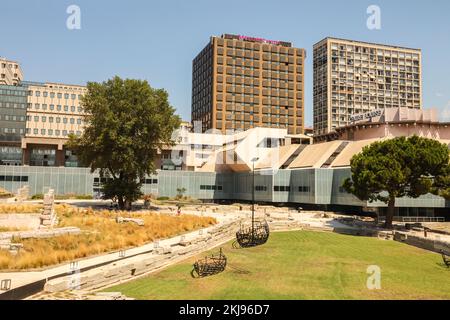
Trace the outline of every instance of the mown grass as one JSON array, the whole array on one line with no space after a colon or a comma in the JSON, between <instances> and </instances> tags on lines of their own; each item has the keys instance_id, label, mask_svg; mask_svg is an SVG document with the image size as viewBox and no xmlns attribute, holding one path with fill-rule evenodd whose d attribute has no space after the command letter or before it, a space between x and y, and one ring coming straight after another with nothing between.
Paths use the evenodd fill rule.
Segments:
<instances>
[{"instance_id":1,"label":"mown grass","mask_svg":"<svg viewBox=\"0 0 450 320\"><path fill-rule=\"evenodd\" d=\"M330 299L450 299L450 269L445 268L439 255L397 242L327 233L298 231L294 232L272 233L268 242L263 246L247 249L233 249L230 242L223 247L228 259L227 269L221 274L201 279L193 279L190 275L193 262L207 253L170 267L154 275L110 288L104 291L119 291L128 296L140 299ZM381 267L381 290L369 290L366 285L368 276L366 268L372 264Z\"/></svg>"},{"instance_id":2,"label":"mown grass","mask_svg":"<svg viewBox=\"0 0 450 320\"><path fill-rule=\"evenodd\" d=\"M22 243L25 247L15 256L4 250L0 252L0 269L15 270L21 269L38 268L121 249L139 246L157 239L162 239L212 225L216 222L214 218L189 215L174 216L162 215L150 212L139 212L135 213L104 210L80 209L66 204L56 205L56 211L60 220L58 227L67 227L72 226L79 227L84 233L77 235L68 235L45 239L12 239L16 242ZM116 216L139 218L144 220L145 226L141 227L134 223L126 223L118 224L115 220Z\"/></svg>"}]
</instances>

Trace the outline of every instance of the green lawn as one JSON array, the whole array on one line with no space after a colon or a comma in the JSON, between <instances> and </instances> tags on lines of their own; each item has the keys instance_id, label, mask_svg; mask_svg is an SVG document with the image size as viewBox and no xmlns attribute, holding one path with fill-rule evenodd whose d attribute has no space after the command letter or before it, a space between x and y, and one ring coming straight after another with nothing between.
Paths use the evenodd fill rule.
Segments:
<instances>
[{"instance_id":1,"label":"green lawn","mask_svg":"<svg viewBox=\"0 0 450 320\"><path fill-rule=\"evenodd\" d=\"M272 233L268 242L263 246L247 249L233 249L230 242L223 246L228 262L227 268L222 274L200 279L191 278L192 263L202 255L170 267L151 276L110 288L105 291L119 291L128 296L138 299L450 299L450 269L445 268L439 255L396 242L379 240L374 238L355 237L331 233L298 231L292 232ZM378 265L381 269L381 290L369 290L366 286L368 265Z\"/></svg>"}]
</instances>

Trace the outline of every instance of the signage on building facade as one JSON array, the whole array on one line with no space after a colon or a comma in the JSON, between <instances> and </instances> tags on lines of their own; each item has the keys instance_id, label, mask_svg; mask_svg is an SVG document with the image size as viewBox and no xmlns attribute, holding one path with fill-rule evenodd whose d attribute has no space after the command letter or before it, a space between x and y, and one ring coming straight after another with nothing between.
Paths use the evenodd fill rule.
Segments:
<instances>
[{"instance_id":1,"label":"signage on building facade","mask_svg":"<svg viewBox=\"0 0 450 320\"><path fill-rule=\"evenodd\" d=\"M262 38L253 37L241 35L235 35L225 34L225 38L228 39L233 39L247 41L265 43L275 45L279 45L289 47L293 46L292 45L292 44L288 42L271 40L266 39Z\"/></svg>"},{"instance_id":2,"label":"signage on building facade","mask_svg":"<svg viewBox=\"0 0 450 320\"><path fill-rule=\"evenodd\" d=\"M382 116L383 112L382 108L377 110L371 111L366 113L358 114L351 116L350 117L350 122L355 122L359 121L372 119L373 117L377 117Z\"/></svg>"},{"instance_id":3,"label":"signage on building facade","mask_svg":"<svg viewBox=\"0 0 450 320\"><path fill-rule=\"evenodd\" d=\"M240 35L239 38L239 40L243 40L257 42L269 43L270 44L278 45L282 42L281 41L277 41L260 38L251 37L247 36Z\"/></svg>"}]
</instances>

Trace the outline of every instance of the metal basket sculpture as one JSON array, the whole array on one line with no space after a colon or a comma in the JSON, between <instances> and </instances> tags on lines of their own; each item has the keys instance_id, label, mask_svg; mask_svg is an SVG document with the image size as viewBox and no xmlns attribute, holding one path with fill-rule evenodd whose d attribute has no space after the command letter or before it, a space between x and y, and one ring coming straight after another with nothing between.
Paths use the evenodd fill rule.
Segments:
<instances>
[{"instance_id":1,"label":"metal basket sculpture","mask_svg":"<svg viewBox=\"0 0 450 320\"><path fill-rule=\"evenodd\" d=\"M204 277L214 275L222 272L225 270L227 263L227 257L223 253L221 247L218 254L213 254L203 259L199 260L194 263L193 268L192 275L195 276L194 273L196 273L198 277Z\"/></svg>"},{"instance_id":2,"label":"metal basket sculpture","mask_svg":"<svg viewBox=\"0 0 450 320\"><path fill-rule=\"evenodd\" d=\"M252 226L248 227L243 227L241 226L240 230L236 232L236 238L239 245L243 248L258 246L266 243L269 237L270 233L269 225L266 220L261 221L253 221Z\"/></svg>"}]
</instances>

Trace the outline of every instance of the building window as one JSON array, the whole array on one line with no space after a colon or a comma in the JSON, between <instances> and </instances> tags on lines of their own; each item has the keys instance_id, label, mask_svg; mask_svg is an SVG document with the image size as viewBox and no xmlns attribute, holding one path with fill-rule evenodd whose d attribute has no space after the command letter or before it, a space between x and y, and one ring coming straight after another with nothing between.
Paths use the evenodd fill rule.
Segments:
<instances>
[{"instance_id":1,"label":"building window","mask_svg":"<svg viewBox=\"0 0 450 320\"><path fill-rule=\"evenodd\" d=\"M274 191L277 192L290 192L290 186L274 186Z\"/></svg>"},{"instance_id":2,"label":"building window","mask_svg":"<svg viewBox=\"0 0 450 320\"><path fill-rule=\"evenodd\" d=\"M308 186L299 186L298 189L299 192L302 193L309 193L310 191L310 187Z\"/></svg>"},{"instance_id":3,"label":"building window","mask_svg":"<svg viewBox=\"0 0 450 320\"><path fill-rule=\"evenodd\" d=\"M267 186L255 186L255 190L258 191L267 191Z\"/></svg>"},{"instance_id":4,"label":"building window","mask_svg":"<svg viewBox=\"0 0 450 320\"><path fill-rule=\"evenodd\" d=\"M205 190L212 191L210 190L216 191L214 190L222 191L223 189L224 188L220 185L200 185L200 190Z\"/></svg>"},{"instance_id":5,"label":"building window","mask_svg":"<svg viewBox=\"0 0 450 320\"><path fill-rule=\"evenodd\" d=\"M28 182L28 176L18 176L4 175L0 175L0 181L4 181L19 182Z\"/></svg>"}]
</instances>

